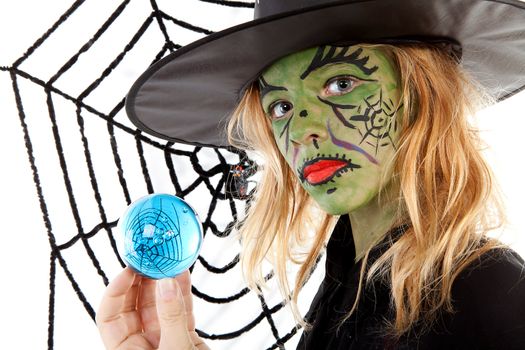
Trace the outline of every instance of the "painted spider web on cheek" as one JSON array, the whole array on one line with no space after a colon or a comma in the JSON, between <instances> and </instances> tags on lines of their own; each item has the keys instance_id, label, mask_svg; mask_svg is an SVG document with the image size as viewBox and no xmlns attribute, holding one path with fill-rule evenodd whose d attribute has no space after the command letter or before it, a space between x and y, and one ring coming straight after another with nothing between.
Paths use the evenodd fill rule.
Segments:
<instances>
[{"instance_id":1,"label":"painted spider web on cheek","mask_svg":"<svg viewBox=\"0 0 525 350\"><path fill-rule=\"evenodd\" d=\"M382 88L378 94L372 95L364 99L365 106L363 114L358 116L363 123L357 129L362 138L360 144L364 142L369 145L375 148L375 152L376 156L380 146L383 147L390 146L396 149L396 146L391 137L391 132L397 132L398 124L396 116L402 105L396 107L391 99L384 99ZM364 124L365 133L361 129ZM361 105L357 111L361 112Z\"/></svg>"},{"instance_id":2,"label":"painted spider web on cheek","mask_svg":"<svg viewBox=\"0 0 525 350\"><path fill-rule=\"evenodd\" d=\"M210 33L251 19L253 4L239 1L191 0L166 1L156 0L136 0L93 2L79 0L72 3L45 32L12 63L1 62L0 73L10 80L16 109L40 209L44 224L49 245L41 249L49 252L49 283L47 324L40 325L47 330L47 349L69 349L92 341L86 334L98 336L94 322L96 309L107 284L122 268L123 264L117 254L114 236L118 219L128 204L142 196L156 192L171 193L183 198L195 208L202 221L205 238L201 255L192 270L195 317L199 333L213 349L237 349L294 348L300 334L279 294L271 270L265 265L265 272L271 289L259 296L246 288L240 276L238 239L230 232L234 222L243 216L249 191L254 185L240 175L251 163L246 154L234 149L203 148L171 143L142 133L129 122L123 109L125 95L136 78L151 64L184 45ZM309 292L305 287L307 305L315 290L316 286Z\"/></svg>"}]
</instances>

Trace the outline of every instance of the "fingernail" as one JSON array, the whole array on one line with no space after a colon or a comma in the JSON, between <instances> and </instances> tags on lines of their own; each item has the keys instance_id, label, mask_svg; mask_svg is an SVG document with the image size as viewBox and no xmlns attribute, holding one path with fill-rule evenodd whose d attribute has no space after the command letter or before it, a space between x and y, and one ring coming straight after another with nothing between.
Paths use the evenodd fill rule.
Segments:
<instances>
[{"instance_id":1,"label":"fingernail","mask_svg":"<svg viewBox=\"0 0 525 350\"><path fill-rule=\"evenodd\" d=\"M160 295L164 301L169 301L177 299L180 293L178 286L176 284L175 280L167 278L163 279L162 278L159 282Z\"/></svg>"}]
</instances>

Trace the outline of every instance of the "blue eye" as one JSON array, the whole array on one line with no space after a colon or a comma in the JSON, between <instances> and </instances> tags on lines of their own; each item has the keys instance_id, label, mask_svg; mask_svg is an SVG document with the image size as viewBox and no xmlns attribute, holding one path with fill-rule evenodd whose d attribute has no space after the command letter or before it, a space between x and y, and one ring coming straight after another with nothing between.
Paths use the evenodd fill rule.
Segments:
<instances>
[{"instance_id":1,"label":"blue eye","mask_svg":"<svg viewBox=\"0 0 525 350\"><path fill-rule=\"evenodd\" d=\"M290 103L286 101L279 101L277 102L272 104L269 108L269 113L272 119L278 119L282 117L288 113L293 109L293 105Z\"/></svg>"},{"instance_id":2,"label":"blue eye","mask_svg":"<svg viewBox=\"0 0 525 350\"><path fill-rule=\"evenodd\" d=\"M355 80L348 76L341 76L339 77L335 77L331 79L326 83L326 87L325 94L328 95L334 95L336 96L345 94L349 92L354 88L355 84Z\"/></svg>"}]
</instances>

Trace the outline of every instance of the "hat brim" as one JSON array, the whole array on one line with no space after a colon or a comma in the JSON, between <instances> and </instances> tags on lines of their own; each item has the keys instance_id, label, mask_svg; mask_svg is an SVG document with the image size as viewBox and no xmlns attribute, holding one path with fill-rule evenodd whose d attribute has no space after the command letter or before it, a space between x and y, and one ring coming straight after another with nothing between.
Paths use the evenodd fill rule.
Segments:
<instances>
[{"instance_id":1,"label":"hat brim","mask_svg":"<svg viewBox=\"0 0 525 350\"><path fill-rule=\"evenodd\" d=\"M447 41L460 44L462 52L462 66L499 101L525 89L525 3L517 0L434 0L430 1L412 0L360 0L362 1L337 2L250 21L210 35L181 48L148 68L133 85L126 99L126 110L129 118L139 129L166 140L201 146L228 147L225 129L229 117L238 103L244 89L272 62L291 53L315 46L340 42L383 42L398 43L410 41Z\"/></svg>"}]
</instances>

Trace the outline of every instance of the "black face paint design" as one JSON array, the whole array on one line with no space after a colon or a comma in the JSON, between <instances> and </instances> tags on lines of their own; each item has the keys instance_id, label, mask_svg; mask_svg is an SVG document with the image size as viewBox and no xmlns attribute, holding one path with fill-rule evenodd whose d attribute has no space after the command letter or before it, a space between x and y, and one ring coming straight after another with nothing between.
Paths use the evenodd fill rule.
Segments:
<instances>
[{"instance_id":1,"label":"black face paint design","mask_svg":"<svg viewBox=\"0 0 525 350\"><path fill-rule=\"evenodd\" d=\"M262 100L264 96L268 93L272 91L288 91L288 89L284 87L282 87L270 85L266 82L263 76L260 76L259 80L260 90L260 99Z\"/></svg>"},{"instance_id":2,"label":"black face paint design","mask_svg":"<svg viewBox=\"0 0 525 350\"><path fill-rule=\"evenodd\" d=\"M357 128L362 138L360 144L370 137L377 139L375 145L367 140L367 144L374 146L376 155L380 144L383 147L391 144L396 150L396 147L390 136L390 128L393 126L397 131L397 120L393 117L401 107L402 105L392 111L394 107L390 99L390 105L382 99L382 90L380 90L378 102L372 103L368 101L376 95L368 96L364 101L367 106L364 113L361 113L361 105L357 111L359 114L352 115L347 119L340 110L342 109L347 110L355 109L357 106L349 104L337 104L317 96L320 101L331 106L335 116L344 126L352 129L356 129L356 122L363 122L366 131L364 133L358 128ZM370 75L376 71L379 67L375 66L370 68L366 67L369 57L359 57L363 50L359 48L355 50L349 55L345 56L348 51L348 47L343 48L338 54L335 54L336 47L332 46L324 56L325 46L319 47L310 64L301 77L303 80L310 72L327 64L340 62L351 63L358 67L365 75ZM386 142L380 143L384 138L388 138L390 142ZM364 81L377 82L377 80L370 79Z\"/></svg>"},{"instance_id":3,"label":"black face paint design","mask_svg":"<svg viewBox=\"0 0 525 350\"><path fill-rule=\"evenodd\" d=\"M285 142L286 148L286 153L288 153L290 140L289 137L289 126L294 116L294 115L293 111L292 114L289 118L280 134L279 133L279 138L282 138L283 135L286 131L286 138Z\"/></svg>"},{"instance_id":4,"label":"black face paint design","mask_svg":"<svg viewBox=\"0 0 525 350\"><path fill-rule=\"evenodd\" d=\"M390 145L397 150L397 148L391 136L391 129L394 128L394 131L397 131L397 118L394 117L404 104L400 104L394 111L394 102L389 98L390 105L383 98L383 92L382 88L379 92L379 97L376 102L371 103L370 101L377 97L377 95L368 96L364 101L366 105L365 111L362 115L358 115L351 118L352 120L354 118L362 120L366 130L364 134L360 129L359 132L362 137L360 144L366 141L366 143L374 147L377 156L379 146L384 147ZM367 140L370 138L375 139L375 144ZM389 142L380 143L383 139L388 139Z\"/></svg>"},{"instance_id":5,"label":"black face paint design","mask_svg":"<svg viewBox=\"0 0 525 350\"><path fill-rule=\"evenodd\" d=\"M358 130L362 138L359 144L365 142L369 145L375 148L375 152L377 156L379 146L385 147L391 144L396 150L396 147L391 137L390 132L392 126L397 132L397 121L394 117L402 106L394 107L393 101L389 99L390 104L383 100L382 88L379 92L379 100L373 103L370 102L376 95L367 96L363 101L366 106L364 113L361 113L361 104L358 106L350 104L337 104L318 96L318 100L330 106L336 117L345 127ZM321 46L317 50L307 69L301 74L301 79L305 78L313 71L327 64L342 62L354 64L366 75L371 75L379 68L376 66L370 68L366 67L369 57L359 57L363 50L360 47L347 56L344 55L348 52L349 47L345 47L337 54L335 54L336 46L331 46L326 54L324 54L326 46ZM357 108L357 113L347 118L343 114L341 110L351 110ZM356 127L356 122L361 122L364 127L364 131ZM370 82L378 82L374 79L360 79L361 81ZM369 141L370 138L375 138L375 144ZM381 141L386 138L390 141L381 143Z\"/></svg>"},{"instance_id":6,"label":"black face paint design","mask_svg":"<svg viewBox=\"0 0 525 350\"><path fill-rule=\"evenodd\" d=\"M326 54L323 56L326 46L320 46L307 69L301 74L300 78L303 80L313 71L327 64L340 63L349 63L354 65L360 69L365 75L370 75L378 69L377 65L369 69L365 66L369 59L368 55L359 59L359 56L363 50L362 48L358 48L346 57L345 55L350 47L345 47L335 56L336 46L331 46Z\"/></svg>"},{"instance_id":7,"label":"black face paint design","mask_svg":"<svg viewBox=\"0 0 525 350\"><path fill-rule=\"evenodd\" d=\"M367 144L375 148L375 154L377 155L379 146L385 147L389 145L397 149L391 137L391 127L397 132L397 120L395 117L396 113L402 108L402 104L394 109L393 103L390 99L390 106L383 98L382 88L379 92L379 97L377 102L369 102L378 96L372 95L365 98L363 102L366 106L364 113L352 115L348 118L344 116L340 109L356 109L355 105L338 105L318 97L320 101L332 107L335 116L346 128L357 129L361 137L360 145L366 141ZM365 130L363 134L361 128L356 127L357 124L351 122L362 122L358 125L363 125ZM375 144L369 141L368 138L375 138ZM386 138L390 141L388 142L379 143ZM361 106L356 110L360 113Z\"/></svg>"}]
</instances>

